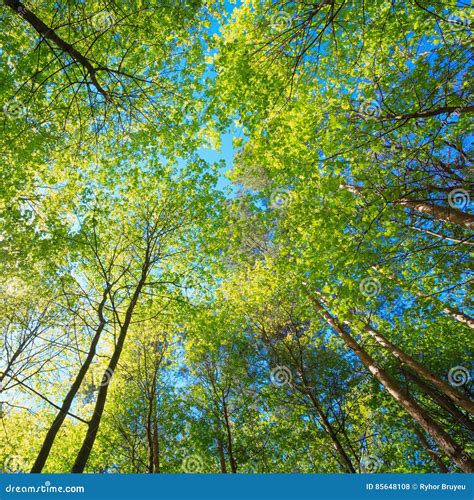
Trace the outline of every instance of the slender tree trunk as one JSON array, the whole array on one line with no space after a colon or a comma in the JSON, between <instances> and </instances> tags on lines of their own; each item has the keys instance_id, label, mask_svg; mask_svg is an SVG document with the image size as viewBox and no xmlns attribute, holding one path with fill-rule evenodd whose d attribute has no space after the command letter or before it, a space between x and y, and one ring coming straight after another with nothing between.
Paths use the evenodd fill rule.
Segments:
<instances>
[{"instance_id":1,"label":"slender tree trunk","mask_svg":"<svg viewBox=\"0 0 474 500\"><path fill-rule=\"evenodd\" d=\"M66 54L72 58L86 70L92 82L98 91L107 99L109 99L108 94L98 81L96 76L97 70L88 59L73 46L60 37L52 28L48 26L22 3L18 0L4 0L4 4L20 15L24 19L40 34L42 38L50 41Z\"/></svg>"},{"instance_id":2,"label":"slender tree trunk","mask_svg":"<svg viewBox=\"0 0 474 500\"><path fill-rule=\"evenodd\" d=\"M421 213L425 213L440 221L452 223L458 225L463 226L469 229L474 229L474 216L455 208L436 205L425 201L417 201L406 198L402 198L395 201L395 204L401 205L410 208L410 209Z\"/></svg>"},{"instance_id":3,"label":"slender tree trunk","mask_svg":"<svg viewBox=\"0 0 474 500\"><path fill-rule=\"evenodd\" d=\"M396 381L392 379L356 341L314 297L310 296L310 299L318 312L333 329L343 341L359 358L368 371L385 387L388 392L410 415L425 431L428 434L433 437L440 447L446 454L459 468L465 472L474 472L474 462L454 440L400 387Z\"/></svg>"},{"instance_id":4,"label":"slender tree trunk","mask_svg":"<svg viewBox=\"0 0 474 500\"><path fill-rule=\"evenodd\" d=\"M153 451L153 465L155 473L161 473L160 462L160 453L159 438L158 419L156 409L156 400L155 402L155 409L153 419L153 445L152 449Z\"/></svg>"},{"instance_id":5,"label":"slender tree trunk","mask_svg":"<svg viewBox=\"0 0 474 500\"><path fill-rule=\"evenodd\" d=\"M474 318L472 318L466 314L453 307L448 306L444 306L443 311L446 314L452 317L458 321L463 323L470 327L470 328L474 329Z\"/></svg>"},{"instance_id":6,"label":"slender tree trunk","mask_svg":"<svg viewBox=\"0 0 474 500\"><path fill-rule=\"evenodd\" d=\"M323 424L323 426L330 437L334 445L336 450L342 461L347 472L352 473L356 473L352 463L344 448L338 438L337 435L328 419L326 414L323 411L318 401L315 396L310 389L307 393L309 397L312 402L315 409Z\"/></svg>"},{"instance_id":7,"label":"slender tree trunk","mask_svg":"<svg viewBox=\"0 0 474 500\"><path fill-rule=\"evenodd\" d=\"M454 402L470 413L474 415L474 403L461 394L448 384L432 373L430 371L392 343L379 332L369 325L365 325L364 328L367 333L380 345L390 352L395 357L419 375L429 382Z\"/></svg>"},{"instance_id":8,"label":"slender tree trunk","mask_svg":"<svg viewBox=\"0 0 474 500\"><path fill-rule=\"evenodd\" d=\"M457 422L458 422L471 431L474 432L474 423L468 416L463 413L453 404L451 400L444 395L437 392L429 385L414 373L407 370L404 373L408 378L418 385L419 388L433 399L438 405L455 418Z\"/></svg>"},{"instance_id":9,"label":"slender tree trunk","mask_svg":"<svg viewBox=\"0 0 474 500\"><path fill-rule=\"evenodd\" d=\"M460 322L474 329L474 319L465 313L459 310L453 306L448 306L444 304L440 301L436 299L435 303L442 307L442 312L447 315ZM400 280L393 274L389 273L385 275L387 275L390 280L400 282ZM424 294L419 290L409 290L419 297L423 298ZM380 272L376 266L371 266L376 272Z\"/></svg>"},{"instance_id":10,"label":"slender tree trunk","mask_svg":"<svg viewBox=\"0 0 474 500\"><path fill-rule=\"evenodd\" d=\"M74 381L64 399L61 407L49 429L46 435L41 448L31 469L31 473L40 473L43 469L54 442L57 434L61 427L69 411L73 401L95 356L98 343L106 323L103 313L109 290L107 286L103 293L101 301L98 308L98 313L99 323L91 343L87 356L82 365Z\"/></svg>"},{"instance_id":11,"label":"slender tree trunk","mask_svg":"<svg viewBox=\"0 0 474 500\"><path fill-rule=\"evenodd\" d=\"M217 446L218 452L221 471L221 473L227 473L227 469L225 457L224 452L224 448L221 436L219 434L217 437Z\"/></svg>"},{"instance_id":12,"label":"slender tree trunk","mask_svg":"<svg viewBox=\"0 0 474 500\"><path fill-rule=\"evenodd\" d=\"M154 473L153 452L153 446L152 411L153 411L152 406L152 399L153 395L148 396L148 404L146 424L147 446L148 463L147 467L148 469L148 473Z\"/></svg>"},{"instance_id":13,"label":"slender tree trunk","mask_svg":"<svg viewBox=\"0 0 474 500\"><path fill-rule=\"evenodd\" d=\"M418 201L403 197L393 202L394 204L404 206L414 211L424 214L429 214L435 219L443 222L447 222L462 226L470 229L474 229L474 215L467 213L455 208L442 206L433 204L427 201ZM363 195L363 189L357 186L349 185L342 185L341 187L354 194L359 195Z\"/></svg>"},{"instance_id":14,"label":"slender tree trunk","mask_svg":"<svg viewBox=\"0 0 474 500\"><path fill-rule=\"evenodd\" d=\"M232 473L237 473L237 464L234 456L233 449L232 436L229 417L228 412L227 405L223 397L223 410L227 436L227 449Z\"/></svg>"},{"instance_id":15,"label":"slender tree trunk","mask_svg":"<svg viewBox=\"0 0 474 500\"><path fill-rule=\"evenodd\" d=\"M87 432L72 468L72 473L82 473L85 468L94 444L102 417L107 397L108 387L121 355L125 340L135 307L145 282L149 264L147 254L147 259L142 270L142 274L126 312L124 322L121 327L119 336L114 351L107 367L104 373L96 402L92 416L88 426Z\"/></svg>"},{"instance_id":16,"label":"slender tree trunk","mask_svg":"<svg viewBox=\"0 0 474 500\"><path fill-rule=\"evenodd\" d=\"M414 431L420 442L422 446L435 464L436 464L438 468L440 473L449 473L449 470L442 460L438 453L434 450L432 448L428 442L422 431L415 425L413 427Z\"/></svg>"},{"instance_id":17,"label":"slender tree trunk","mask_svg":"<svg viewBox=\"0 0 474 500\"><path fill-rule=\"evenodd\" d=\"M464 105L460 106L445 106L429 110L416 112L397 115L389 114L391 115L385 115L378 118L379 121L390 120L406 120L422 118L436 116L443 114L447 114L448 115L454 113L462 114L467 113L472 113L474 110L474 106L470 105Z\"/></svg>"},{"instance_id":18,"label":"slender tree trunk","mask_svg":"<svg viewBox=\"0 0 474 500\"><path fill-rule=\"evenodd\" d=\"M322 423L325 430L329 436L347 472L352 473L357 473L350 458L343 447L326 414L323 410L320 403L314 393L309 386L306 376L304 366L300 365L300 370L304 387L300 389L295 385L296 389L303 394L308 396L316 412Z\"/></svg>"}]
</instances>

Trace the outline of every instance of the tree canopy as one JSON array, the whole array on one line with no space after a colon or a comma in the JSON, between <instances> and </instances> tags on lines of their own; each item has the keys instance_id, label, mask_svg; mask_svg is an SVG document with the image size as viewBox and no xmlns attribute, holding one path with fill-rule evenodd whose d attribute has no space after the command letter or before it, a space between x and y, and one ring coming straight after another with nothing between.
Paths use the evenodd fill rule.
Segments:
<instances>
[{"instance_id":1,"label":"tree canopy","mask_svg":"<svg viewBox=\"0 0 474 500\"><path fill-rule=\"evenodd\" d=\"M246 473L473 472L472 334L474 318L471 296L474 213L472 209L472 12L468 1L330 0L315 1L265 0L165 0L95 1L2 0L0 45L1 163L0 176L0 469L5 472Z\"/></svg>"}]
</instances>

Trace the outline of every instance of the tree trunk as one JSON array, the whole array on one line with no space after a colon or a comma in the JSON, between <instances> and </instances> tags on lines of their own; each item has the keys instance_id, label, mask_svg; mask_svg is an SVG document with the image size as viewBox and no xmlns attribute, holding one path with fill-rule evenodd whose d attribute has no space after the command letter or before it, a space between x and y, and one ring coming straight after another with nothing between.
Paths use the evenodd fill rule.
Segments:
<instances>
[{"instance_id":1,"label":"tree trunk","mask_svg":"<svg viewBox=\"0 0 474 500\"><path fill-rule=\"evenodd\" d=\"M434 450L431 447L427 440L422 431L418 429L416 425L413 427L414 431L423 447L426 451L430 457L437 466L440 473L449 473L449 470L442 460L438 453Z\"/></svg>"},{"instance_id":2,"label":"tree trunk","mask_svg":"<svg viewBox=\"0 0 474 500\"><path fill-rule=\"evenodd\" d=\"M82 473L85 468L95 441L106 402L109 383L116 368L122 352L125 340L135 307L145 282L149 263L148 259L142 270L142 274L136 288L125 315L125 319L120 329L120 333L114 351L107 367L104 373L92 417L89 423L86 435L72 468L72 473Z\"/></svg>"},{"instance_id":3,"label":"tree trunk","mask_svg":"<svg viewBox=\"0 0 474 500\"><path fill-rule=\"evenodd\" d=\"M369 325L365 325L364 328L367 333L380 345L390 352L395 357L419 375L420 375L453 401L470 413L474 415L474 404L447 383L440 379L426 368L393 344L379 332L374 329Z\"/></svg>"},{"instance_id":4,"label":"tree trunk","mask_svg":"<svg viewBox=\"0 0 474 500\"><path fill-rule=\"evenodd\" d=\"M474 215L467 213L455 208L435 205L427 201L418 201L403 197L393 202L394 204L404 206L414 211L425 214L429 214L435 219L439 221L451 223L465 227L469 229L474 229ZM352 185L341 185L340 187L356 195L363 195L363 188Z\"/></svg>"},{"instance_id":5,"label":"tree trunk","mask_svg":"<svg viewBox=\"0 0 474 500\"><path fill-rule=\"evenodd\" d=\"M444 452L459 468L465 472L474 472L474 462L435 421L400 387L396 381L392 379L356 341L314 297L310 296L310 299L318 312L333 329L343 341L359 358L368 371L385 387L388 392L410 415L425 431L428 435L432 436Z\"/></svg>"},{"instance_id":6,"label":"tree trunk","mask_svg":"<svg viewBox=\"0 0 474 500\"><path fill-rule=\"evenodd\" d=\"M439 299L434 302L441 307L443 313L464 324L474 329L474 319L465 313L459 310L453 306L448 306L444 304ZM391 273L386 273L389 279L393 281L402 282L397 277L397 276ZM409 292L412 292L419 297L423 298L424 294L419 290L413 290L410 288ZM383 273L383 269L381 272L376 266L372 266L374 271Z\"/></svg>"},{"instance_id":7,"label":"tree trunk","mask_svg":"<svg viewBox=\"0 0 474 500\"><path fill-rule=\"evenodd\" d=\"M31 469L31 473L40 473L43 469L54 442L57 434L61 427L69 411L73 401L79 389L92 362L96 352L96 348L106 323L103 313L109 289L107 286L103 293L101 302L99 304L98 311L99 323L89 349L88 354L81 367L74 381L64 399L61 407L49 429L46 435L41 448Z\"/></svg>"},{"instance_id":8,"label":"tree trunk","mask_svg":"<svg viewBox=\"0 0 474 500\"><path fill-rule=\"evenodd\" d=\"M468 416L463 413L453 404L451 400L444 395L437 392L429 385L421 379L414 373L407 370L404 373L408 378L418 385L418 387L435 401L438 405L455 418L455 420L474 433L474 423Z\"/></svg>"},{"instance_id":9,"label":"tree trunk","mask_svg":"<svg viewBox=\"0 0 474 500\"><path fill-rule=\"evenodd\" d=\"M154 473L153 452L153 445L152 412L152 399L153 395L148 397L148 404L146 424L147 446L148 466L147 464L148 473Z\"/></svg>"},{"instance_id":10,"label":"tree trunk","mask_svg":"<svg viewBox=\"0 0 474 500\"><path fill-rule=\"evenodd\" d=\"M221 473L227 473L227 469L225 457L224 452L224 448L222 440L220 436L221 435L218 435L217 440L217 446L218 452L221 471Z\"/></svg>"},{"instance_id":11,"label":"tree trunk","mask_svg":"<svg viewBox=\"0 0 474 500\"><path fill-rule=\"evenodd\" d=\"M328 419L326 414L324 413L312 391L310 389L307 393L310 398L317 413L321 420L326 431L329 435L334 445L336 450L340 457L348 473L356 473L352 463L344 448L338 438L337 435Z\"/></svg>"},{"instance_id":12,"label":"tree trunk","mask_svg":"<svg viewBox=\"0 0 474 500\"><path fill-rule=\"evenodd\" d=\"M474 318L472 318L466 314L460 311L453 307L448 306L444 306L443 311L446 314L453 317L456 320L465 324L471 328L474 329Z\"/></svg>"},{"instance_id":13,"label":"tree trunk","mask_svg":"<svg viewBox=\"0 0 474 500\"><path fill-rule=\"evenodd\" d=\"M153 444L152 448L153 452L153 467L155 473L161 473L160 464L160 451L159 442L158 421L156 411L156 401L155 403L155 409L153 419Z\"/></svg>"},{"instance_id":14,"label":"tree trunk","mask_svg":"<svg viewBox=\"0 0 474 500\"><path fill-rule=\"evenodd\" d=\"M53 43L66 54L67 54L84 68L87 72L92 82L98 91L109 101L109 96L97 79L96 73L98 71L87 58L70 44L60 37L58 35L52 28L48 26L23 4L18 0L4 0L4 4L20 15L24 19L40 34L43 39L49 40Z\"/></svg>"},{"instance_id":15,"label":"tree trunk","mask_svg":"<svg viewBox=\"0 0 474 500\"><path fill-rule=\"evenodd\" d=\"M310 388L305 373L304 366L300 365L300 370L304 387L305 388L299 388L295 385L296 390L309 397L322 423L325 430L331 439L338 454L347 472L352 473L357 473L350 459L338 438L337 435L327 417L314 393Z\"/></svg>"},{"instance_id":16,"label":"tree trunk","mask_svg":"<svg viewBox=\"0 0 474 500\"><path fill-rule=\"evenodd\" d=\"M237 464L234 455L233 451L232 436L230 425L229 417L226 403L223 397L223 410L227 436L227 449L232 473L237 473Z\"/></svg>"},{"instance_id":17,"label":"tree trunk","mask_svg":"<svg viewBox=\"0 0 474 500\"><path fill-rule=\"evenodd\" d=\"M445 106L429 110L416 112L397 115L389 114L391 115L385 115L378 118L379 121L390 120L401 120L405 121L407 120L437 116L443 114L449 115L455 113L461 114L468 113L472 113L474 110L474 106L470 105L464 105L460 106Z\"/></svg>"},{"instance_id":18,"label":"tree trunk","mask_svg":"<svg viewBox=\"0 0 474 500\"><path fill-rule=\"evenodd\" d=\"M435 219L445 222L451 223L465 227L469 229L474 229L474 216L455 208L435 205L426 201L415 201L408 198L401 198L393 203L407 207L417 212L429 214Z\"/></svg>"}]
</instances>

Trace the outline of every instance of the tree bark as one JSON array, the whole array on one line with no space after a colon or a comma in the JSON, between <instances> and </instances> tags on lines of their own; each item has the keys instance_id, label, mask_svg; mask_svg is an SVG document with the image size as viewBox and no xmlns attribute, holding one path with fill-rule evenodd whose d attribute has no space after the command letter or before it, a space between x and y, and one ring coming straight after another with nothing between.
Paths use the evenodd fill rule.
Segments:
<instances>
[{"instance_id":1,"label":"tree bark","mask_svg":"<svg viewBox=\"0 0 474 500\"><path fill-rule=\"evenodd\" d=\"M341 443L338 438L337 435L328 419L326 414L323 411L318 401L312 391L308 390L306 393L309 397L315 409L323 424L323 426L330 437L334 445L336 450L342 461L347 472L352 473L357 473L350 459Z\"/></svg>"},{"instance_id":2,"label":"tree bark","mask_svg":"<svg viewBox=\"0 0 474 500\"><path fill-rule=\"evenodd\" d=\"M227 405L223 397L223 407L224 419L226 428L227 440L227 449L232 473L237 473L237 464L234 456L232 439L232 435L230 426L230 422L228 412Z\"/></svg>"},{"instance_id":3,"label":"tree bark","mask_svg":"<svg viewBox=\"0 0 474 500\"><path fill-rule=\"evenodd\" d=\"M474 229L474 215L467 213L455 208L435 205L426 201L417 201L406 197L403 197L393 201L393 204L403 206L417 212L430 215L435 219L439 221L451 223L465 227L469 229ZM341 185L340 187L354 194L359 195L363 195L363 189L360 187L352 185Z\"/></svg>"},{"instance_id":4,"label":"tree bark","mask_svg":"<svg viewBox=\"0 0 474 500\"><path fill-rule=\"evenodd\" d=\"M61 407L49 429L46 435L40 450L32 467L31 473L40 473L43 469L54 442L57 434L70 410L73 401L95 356L97 346L106 322L103 313L109 291L107 286L103 293L102 298L97 311L98 315L99 321L96 331L91 343L87 356L82 365L74 381L64 399Z\"/></svg>"},{"instance_id":5,"label":"tree bark","mask_svg":"<svg viewBox=\"0 0 474 500\"><path fill-rule=\"evenodd\" d=\"M443 114L447 114L447 115L455 113L463 114L466 113L472 113L474 110L474 106L470 105L465 105L461 106L444 106L434 109L429 110L410 113L399 115L385 115L378 118L378 120L382 121L387 120L406 120L422 118L437 116Z\"/></svg>"},{"instance_id":6,"label":"tree bark","mask_svg":"<svg viewBox=\"0 0 474 500\"><path fill-rule=\"evenodd\" d=\"M135 307L146 279L149 264L148 257L148 251L146 261L142 269L142 273L126 312L124 322L121 327L119 336L113 353L108 365L104 373L92 417L89 423L86 435L72 468L72 473L82 473L85 468L95 441L107 398L108 387L121 355L125 340Z\"/></svg>"},{"instance_id":7,"label":"tree bark","mask_svg":"<svg viewBox=\"0 0 474 500\"><path fill-rule=\"evenodd\" d=\"M443 451L459 468L465 472L474 472L474 461L454 441L403 389L399 387L398 383L389 376L387 372L378 366L376 362L336 320L312 295L310 299L318 312L344 342L359 358L368 371L385 387L388 392L408 413L438 444Z\"/></svg>"},{"instance_id":8,"label":"tree bark","mask_svg":"<svg viewBox=\"0 0 474 500\"><path fill-rule=\"evenodd\" d=\"M468 315L467 314L460 311L453 307L448 306L444 306L443 311L446 314L452 317L458 321L463 323L470 327L470 328L474 329L474 318L472 318Z\"/></svg>"},{"instance_id":9,"label":"tree bark","mask_svg":"<svg viewBox=\"0 0 474 500\"><path fill-rule=\"evenodd\" d=\"M432 386L429 385L414 373L413 374L408 370L403 372L410 380L417 384L419 388L434 400L438 405L455 418L455 420L474 433L474 422L465 414L460 411L452 402L448 397L435 391Z\"/></svg>"},{"instance_id":10,"label":"tree bark","mask_svg":"<svg viewBox=\"0 0 474 500\"><path fill-rule=\"evenodd\" d=\"M4 0L4 4L23 17L42 37L51 41L60 49L67 54L84 68L87 72L93 84L100 93L109 101L109 96L107 92L98 81L96 76L97 70L87 58L70 44L60 37L53 29L49 27L22 3L18 0Z\"/></svg>"},{"instance_id":11,"label":"tree bark","mask_svg":"<svg viewBox=\"0 0 474 500\"><path fill-rule=\"evenodd\" d=\"M153 461L153 465L154 473L161 473L160 462L160 452L159 439L158 420L156 412L156 401L155 403L155 409L153 419L153 432L152 441Z\"/></svg>"},{"instance_id":12,"label":"tree bark","mask_svg":"<svg viewBox=\"0 0 474 500\"><path fill-rule=\"evenodd\" d=\"M365 325L364 328L367 333L380 345L390 352L393 356L410 368L416 373L420 375L453 401L470 413L474 415L474 403L454 389L452 386L440 379L426 368L392 343L379 332L369 325Z\"/></svg>"},{"instance_id":13,"label":"tree bark","mask_svg":"<svg viewBox=\"0 0 474 500\"><path fill-rule=\"evenodd\" d=\"M422 431L415 425L413 427L414 431L420 442L422 446L435 464L436 464L441 474L442 473L449 473L449 470L442 460L438 453L434 450L432 448L428 442Z\"/></svg>"},{"instance_id":14,"label":"tree bark","mask_svg":"<svg viewBox=\"0 0 474 500\"><path fill-rule=\"evenodd\" d=\"M447 222L465 227L472 230L474 229L474 215L467 213L455 208L435 205L426 201L417 201L406 198L401 198L393 203L404 206L421 213L430 215L434 218L440 221Z\"/></svg>"},{"instance_id":15,"label":"tree bark","mask_svg":"<svg viewBox=\"0 0 474 500\"><path fill-rule=\"evenodd\" d=\"M219 434L217 437L217 446L218 452L221 471L221 473L227 473L227 469L225 457L224 452L224 448L222 440Z\"/></svg>"}]
</instances>

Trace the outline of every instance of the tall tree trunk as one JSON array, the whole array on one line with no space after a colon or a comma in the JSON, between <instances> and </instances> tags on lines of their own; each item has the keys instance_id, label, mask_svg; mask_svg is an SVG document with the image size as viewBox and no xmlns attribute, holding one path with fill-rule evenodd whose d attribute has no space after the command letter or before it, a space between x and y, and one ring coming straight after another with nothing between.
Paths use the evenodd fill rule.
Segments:
<instances>
[{"instance_id":1,"label":"tall tree trunk","mask_svg":"<svg viewBox=\"0 0 474 500\"><path fill-rule=\"evenodd\" d=\"M310 389L308 381L306 377L304 366L300 365L300 371L304 387L305 388L299 388L295 385L296 389L303 394L308 396L320 419L325 430L329 436L347 472L352 473L356 473L351 460L341 443L328 418L317 398L312 390Z\"/></svg>"},{"instance_id":2,"label":"tall tree trunk","mask_svg":"<svg viewBox=\"0 0 474 500\"><path fill-rule=\"evenodd\" d=\"M160 462L160 454L159 437L158 420L156 408L156 400L155 402L155 409L153 417L153 445L152 449L153 451L153 467L155 473L161 473Z\"/></svg>"},{"instance_id":3,"label":"tall tree trunk","mask_svg":"<svg viewBox=\"0 0 474 500\"><path fill-rule=\"evenodd\" d=\"M474 329L474 319L467 314L461 311L453 306L448 306L443 303L439 300L435 300L435 303L441 307L443 313L464 324ZM400 283L401 280L398 279L397 276L391 273L384 274L392 281L396 281ZM414 290L410 289L409 291L413 293L419 297L423 298L424 294L419 290ZM371 266L374 270L374 271L383 273L383 270L381 270L375 266Z\"/></svg>"},{"instance_id":4,"label":"tall tree trunk","mask_svg":"<svg viewBox=\"0 0 474 500\"><path fill-rule=\"evenodd\" d=\"M350 459L340 441L337 436L337 435L328 419L327 415L323 411L318 401L312 391L309 389L307 393L315 409L323 424L324 428L330 437L334 445L337 452L340 457L345 468L347 472L352 473L357 473Z\"/></svg>"},{"instance_id":5,"label":"tall tree trunk","mask_svg":"<svg viewBox=\"0 0 474 500\"><path fill-rule=\"evenodd\" d=\"M417 201L406 198L402 198L395 201L395 204L401 205L410 208L410 209L421 213L425 213L430 215L435 219L445 222L451 223L465 227L469 229L474 229L474 216L455 208L436 205L427 201Z\"/></svg>"},{"instance_id":6,"label":"tall tree trunk","mask_svg":"<svg viewBox=\"0 0 474 500\"><path fill-rule=\"evenodd\" d=\"M85 468L94 444L102 417L107 397L108 387L121 355L125 340L135 307L145 282L149 264L147 254L147 260L143 267L141 276L128 307L126 312L124 321L120 329L120 333L114 350L108 366L104 372L101 384L92 416L88 426L87 432L80 450L79 450L72 468L72 473L82 473Z\"/></svg>"},{"instance_id":7,"label":"tall tree trunk","mask_svg":"<svg viewBox=\"0 0 474 500\"><path fill-rule=\"evenodd\" d=\"M153 395L148 396L148 403L146 423L147 448L148 463L147 465L148 473L154 473L153 450L153 434L152 411L153 413L152 401Z\"/></svg>"},{"instance_id":8,"label":"tall tree trunk","mask_svg":"<svg viewBox=\"0 0 474 500\"><path fill-rule=\"evenodd\" d=\"M461 311L460 311L456 308L448 306L444 306L443 308L443 312L448 315L452 317L458 321L463 323L470 327L470 328L474 329L474 318L472 318L465 313Z\"/></svg>"},{"instance_id":9,"label":"tall tree trunk","mask_svg":"<svg viewBox=\"0 0 474 500\"><path fill-rule=\"evenodd\" d=\"M406 197L402 197L394 201L393 204L404 206L414 211L424 214L429 214L435 219L443 222L447 222L462 226L470 229L474 229L474 215L467 213L455 208L436 205L427 201L417 201ZM342 188L354 194L361 195L363 194L363 189L357 186L349 185L341 185Z\"/></svg>"},{"instance_id":10,"label":"tall tree trunk","mask_svg":"<svg viewBox=\"0 0 474 500\"><path fill-rule=\"evenodd\" d=\"M397 347L379 332L369 325L365 325L364 328L367 333L380 345L390 352L395 357L429 382L454 402L470 413L474 415L474 403L454 389L454 388L442 380L432 373L425 367L403 351Z\"/></svg>"},{"instance_id":11,"label":"tall tree trunk","mask_svg":"<svg viewBox=\"0 0 474 500\"><path fill-rule=\"evenodd\" d=\"M413 427L414 431L418 438L422 446L435 464L436 464L441 474L442 473L449 473L449 470L442 460L438 453L434 450L432 448L428 442L422 431L415 425Z\"/></svg>"},{"instance_id":12,"label":"tall tree trunk","mask_svg":"<svg viewBox=\"0 0 474 500\"><path fill-rule=\"evenodd\" d=\"M408 370L403 372L408 378L418 385L418 387L435 401L438 405L455 418L455 420L474 433L474 423L467 415L463 413L453 404L451 400L444 395L437 392L428 384L415 374Z\"/></svg>"},{"instance_id":13,"label":"tall tree trunk","mask_svg":"<svg viewBox=\"0 0 474 500\"><path fill-rule=\"evenodd\" d=\"M98 91L108 100L109 98L108 94L98 81L96 74L99 68L95 68L89 60L73 46L57 35L55 30L48 26L22 3L18 0L4 0L4 4L20 15L24 19L41 35L42 39L46 39L50 41L66 54L68 55L83 67L87 72L92 82Z\"/></svg>"},{"instance_id":14,"label":"tall tree trunk","mask_svg":"<svg viewBox=\"0 0 474 500\"><path fill-rule=\"evenodd\" d=\"M332 328L349 348L357 355L363 364L372 375L385 387L388 392L429 435L433 437L443 451L459 468L465 472L474 472L474 462L454 440L400 387L396 381L392 379L358 343L314 297L310 295L310 299L318 312Z\"/></svg>"},{"instance_id":15,"label":"tall tree trunk","mask_svg":"<svg viewBox=\"0 0 474 500\"><path fill-rule=\"evenodd\" d=\"M224 452L224 448L221 436L218 433L217 438L217 448L218 452L221 471L221 473L227 473L227 469L225 457Z\"/></svg>"},{"instance_id":16,"label":"tall tree trunk","mask_svg":"<svg viewBox=\"0 0 474 500\"><path fill-rule=\"evenodd\" d=\"M232 435L231 431L230 422L227 405L223 396L223 407L224 419L226 428L227 440L227 449L232 473L237 473L237 464L234 456L232 439Z\"/></svg>"},{"instance_id":17,"label":"tall tree trunk","mask_svg":"<svg viewBox=\"0 0 474 500\"><path fill-rule=\"evenodd\" d=\"M102 298L97 311L99 320L99 323L89 348L88 354L81 367L74 381L64 399L61 407L49 429L46 435L40 450L32 467L31 473L40 473L43 469L54 442L57 434L61 427L69 411L73 401L95 356L98 343L106 323L103 313L110 287L106 287L103 293Z\"/></svg>"}]
</instances>

